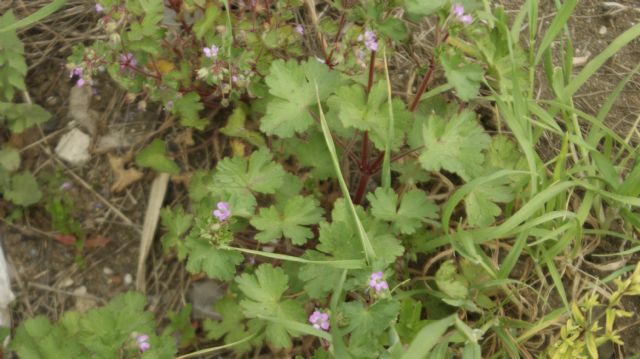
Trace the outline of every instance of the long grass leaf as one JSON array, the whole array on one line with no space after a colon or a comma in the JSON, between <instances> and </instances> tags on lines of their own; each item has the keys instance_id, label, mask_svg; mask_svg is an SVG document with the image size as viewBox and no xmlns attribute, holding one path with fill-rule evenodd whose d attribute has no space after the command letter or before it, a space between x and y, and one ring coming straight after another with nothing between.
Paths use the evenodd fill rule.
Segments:
<instances>
[{"instance_id":1,"label":"long grass leaf","mask_svg":"<svg viewBox=\"0 0 640 359\"><path fill-rule=\"evenodd\" d=\"M376 254L358 216L347 186L342 175L339 161L334 142L325 117L320 100L318 87L316 82L316 94L321 126L327 147L329 151L332 161L340 186L343 195L357 230L357 232L362 244L366 262L369 264L376 258Z\"/></svg>"},{"instance_id":2,"label":"long grass leaf","mask_svg":"<svg viewBox=\"0 0 640 359\"><path fill-rule=\"evenodd\" d=\"M0 33L19 29L25 27L29 26L51 15L66 3L66 0L55 0L26 17L17 21L10 25L0 29Z\"/></svg>"},{"instance_id":3,"label":"long grass leaf","mask_svg":"<svg viewBox=\"0 0 640 359\"><path fill-rule=\"evenodd\" d=\"M428 358L432 348L437 344L441 337L447 330L451 326L455 323L456 316L455 314L426 325L417 333L405 354L402 357L402 359L421 359Z\"/></svg>"},{"instance_id":4,"label":"long grass leaf","mask_svg":"<svg viewBox=\"0 0 640 359\"><path fill-rule=\"evenodd\" d=\"M574 9L577 4L577 0L567 0L564 4L559 10L551 24L545 34L541 42L537 52L534 64L536 66L542 57L543 52L547 50L551 44L565 26Z\"/></svg>"},{"instance_id":5,"label":"long grass leaf","mask_svg":"<svg viewBox=\"0 0 640 359\"><path fill-rule=\"evenodd\" d=\"M603 65L623 47L627 45L627 44L640 36L640 24L635 25L620 35L606 48L588 63L584 67L569 83L565 88L565 92L566 96L573 96L588 79Z\"/></svg>"}]
</instances>

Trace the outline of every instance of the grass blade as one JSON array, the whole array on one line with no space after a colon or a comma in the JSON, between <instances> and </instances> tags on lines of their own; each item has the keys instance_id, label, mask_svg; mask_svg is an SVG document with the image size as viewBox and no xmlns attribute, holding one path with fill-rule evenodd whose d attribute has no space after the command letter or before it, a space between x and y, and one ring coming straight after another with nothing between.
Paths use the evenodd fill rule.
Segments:
<instances>
[{"instance_id":1,"label":"grass blade","mask_svg":"<svg viewBox=\"0 0 640 359\"><path fill-rule=\"evenodd\" d=\"M402 359L421 359L428 358L432 348L437 344L441 337L447 330L451 326L455 323L457 317L455 314L431 323L425 326L417 333L405 354L403 355Z\"/></svg>"},{"instance_id":2,"label":"grass blade","mask_svg":"<svg viewBox=\"0 0 640 359\"><path fill-rule=\"evenodd\" d=\"M54 1L43 7L26 17L17 21L14 23L4 28L0 28L0 33L19 29L25 27L29 26L34 23L38 22L52 14L65 4L67 0L54 0Z\"/></svg>"},{"instance_id":3,"label":"grass blade","mask_svg":"<svg viewBox=\"0 0 640 359\"><path fill-rule=\"evenodd\" d=\"M632 27L619 36L604 50L584 66L583 70L571 80L565 88L565 92L566 96L573 96L587 80L609 59L613 56L623 47L627 45L627 44L640 36L640 24L637 24Z\"/></svg>"},{"instance_id":4,"label":"grass blade","mask_svg":"<svg viewBox=\"0 0 640 359\"><path fill-rule=\"evenodd\" d=\"M319 91L316 82L316 94L321 126L328 149L330 153L335 172L339 182L341 190L345 199L358 233L364 251L366 263L369 264L376 258L375 252L358 216L347 186L342 175L339 161L331 133L328 127L321 104L319 95Z\"/></svg>"}]
</instances>

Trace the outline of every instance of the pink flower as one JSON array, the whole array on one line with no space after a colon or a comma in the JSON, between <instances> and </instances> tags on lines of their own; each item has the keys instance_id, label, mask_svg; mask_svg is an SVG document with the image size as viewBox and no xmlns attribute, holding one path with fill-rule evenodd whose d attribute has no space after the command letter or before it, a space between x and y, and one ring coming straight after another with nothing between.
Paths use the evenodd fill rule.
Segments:
<instances>
[{"instance_id":1,"label":"pink flower","mask_svg":"<svg viewBox=\"0 0 640 359\"><path fill-rule=\"evenodd\" d=\"M83 78L79 78L76 83L77 86L80 87L84 86L86 82L85 81Z\"/></svg>"},{"instance_id":2,"label":"pink flower","mask_svg":"<svg viewBox=\"0 0 640 359\"><path fill-rule=\"evenodd\" d=\"M379 271L380 272L374 272L370 277L369 283L369 287L375 290L376 293L389 289L388 284L387 282L383 280L384 275L383 272Z\"/></svg>"},{"instance_id":3,"label":"pink flower","mask_svg":"<svg viewBox=\"0 0 640 359\"><path fill-rule=\"evenodd\" d=\"M473 18L472 16L467 14L465 16L465 11L463 6L459 4L454 4L452 9L452 13L456 16L456 18L464 24L467 25L472 23L473 22Z\"/></svg>"},{"instance_id":4,"label":"pink flower","mask_svg":"<svg viewBox=\"0 0 640 359\"><path fill-rule=\"evenodd\" d=\"M145 352L146 350L150 349L151 346L149 342L148 343L149 336L144 334L143 334L136 337L136 341L139 349L141 352Z\"/></svg>"},{"instance_id":5,"label":"pink flower","mask_svg":"<svg viewBox=\"0 0 640 359\"><path fill-rule=\"evenodd\" d=\"M229 209L229 204L226 202L222 202L222 201L217 203L217 209L212 212L213 216L215 216L219 221L223 222L227 220L231 215L231 213Z\"/></svg>"},{"instance_id":6,"label":"pink flower","mask_svg":"<svg viewBox=\"0 0 640 359\"><path fill-rule=\"evenodd\" d=\"M297 24L296 23L295 30L299 35L303 36L304 34L304 28L301 24Z\"/></svg>"},{"instance_id":7,"label":"pink flower","mask_svg":"<svg viewBox=\"0 0 640 359\"><path fill-rule=\"evenodd\" d=\"M82 67L74 67L70 72L70 76L68 77L72 78L74 76L82 76L83 71Z\"/></svg>"},{"instance_id":8,"label":"pink flower","mask_svg":"<svg viewBox=\"0 0 640 359\"><path fill-rule=\"evenodd\" d=\"M135 57L132 53L129 53L125 54L121 54L119 57L120 65L120 69L123 70L127 68L135 68L137 65L137 61Z\"/></svg>"},{"instance_id":9,"label":"pink flower","mask_svg":"<svg viewBox=\"0 0 640 359\"><path fill-rule=\"evenodd\" d=\"M329 322L329 315L328 313L324 313L318 310L315 310L309 317L309 322L311 323L314 328L321 330L328 331L329 327L330 327Z\"/></svg>"},{"instance_id":10,"label":"pink flower","mask_svg":"<svg viewBox=\"0 0 640 359\"><path fill-rule=\"evenodd\" d=\"M100 4L96 3L95 6L95 11L98 13L100 13L104 11L103 5L102 7Z\"/></svg>"},{"instance_id":11,"label":"pink flower","mask_svg":"<svg viewBox=\"0 0 640 359\"><path fill-rule=\"evenodd\" d=\"M377 51L378 49L378 45L375 34L374 32L370 30L366 30L363 37L363 35L358 36L358 41L364 41L366 48L370 50L371 51Z\"/></svg>"},{"instance_id":12,"label":"pink flower","mask_svg":"<svg viewBox=\"0 0 640 359\"><path fill-rule=\"evenodd\" d=\"M203 48L203 52L206 58L216 58L218 55L219 49L215 44L208 47Z\"/></svg>"},{"instance_id":13,"label":"pink flower","mask_svg":"<svg viewBox=\"0 0 640 359\"><path fill-rule=\"evenodd\" d=\"M454 4L456 5L453 5L452 11L456 17L460 17L464 15L464 8L463 6L459 4Z\"/></svg>"}]
</instances>

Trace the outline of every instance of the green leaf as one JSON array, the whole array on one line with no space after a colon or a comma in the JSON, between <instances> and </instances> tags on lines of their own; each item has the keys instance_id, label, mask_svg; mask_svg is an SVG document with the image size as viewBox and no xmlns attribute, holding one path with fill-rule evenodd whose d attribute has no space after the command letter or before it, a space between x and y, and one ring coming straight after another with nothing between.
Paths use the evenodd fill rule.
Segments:
<instances>
[{"instance_id":1,"label":"green leaf","mask_svg":"<svg viewBox=\"0 0 640 359\"><path fill-rule=\"evenodd\" d=\"M42 193L34 176L29 172L21 172L23 173L16 174L12 176L10 181L11 183L10 188L5 191L4 196L7 199L18 205L27 206L37 203L42 197Z\"/></svg>"},{"instance_id":2,"label":"green leaf","mask_svg":"<svg viewBox=\"0 0 640 359\"><path fill-rule=\"evenodd\" d=\"M236 278L237 286L247 299L242 300L240 304L247 317L257 318L267 315L274 318L301 323L305 322L305 313L300 304L293 300L283 300L282 297L288 287L288 278L282 269L273 267L268 264L261 264L253 275L245 273ZM286 348L291 347L291 336L298 336L297 331L289 329L285 324L274 321L259 320L258 325L264 327L266 339L276 348Z\"/></svg>"},{"instance_id":3,"label":"green leaf","mask_svg":"<svg viewBox=\"0 0 640 359\"><path fill-rule=\"evenodd\" d=\"M491 140L478 123L473 112L467 110L446 121L438 117L432 116L423 130L423 136L425 149L419 157L421 165L427 170L445 170L456 173L466 181L481 174L484 170L482 166L484 159L483 151L489 146Z\"/></svg>"},{"instance_id":4,"label":"green leaf","mask_svg":"<svg viewBox=\"0 0 640 359\"><path fill-rule=\"evenodd\" d=\"M179 347L183 348L193 343L196 338L195 328L192 325L191 319L192 305L187 303L179 312L170 311L166 314L170 322L163 331L163 335L170 336L175 335L180 338Z\"/></svg>"},{"instance_id":5,"label":"green leaf","mask_svg":"<svg viewBox=\"0 0 640 359\"><path fill-rule=\"evenodd\" d=\"M160 213L161 217L162 225L166 228L167 232L161 238L161 240L165 253L169 252L172 248L176 250L178 259L183 260L187 254L185 243L181 238L189 229L193 220L193 215L185 213L182 207L178 206L173 210L170 208L163 208Z\"/></svg>"},{"instance_id":6,"label":"green leaf","mask_svg":"<svg viewBox=\"0 0 640 359\"><path fill-rule=\"evenodd\" d=\"M468 101L476 97L480 87L480 85L484 77L484 71L480 65L467 63L460 53L443 52L440 56L440 61L445 72L445 75L449 83L454 86L457 96L464 101Z\"/></svg>"},{"instance_id":7,"label":"green leaf","mask_svg":"<svg viewBox=\"0 0 640 359\"><path fill-rule=\"evenodd\" d=\"M303 132L313 124L313 119L309 111L309 106L316 103L316 96L315 83L317 83L321 100L325 99L341 81L339 71L330 71L326 65L318 63L314 58L299 64L293 60L286 61L278 60L273 62L269 73L264 80L269 87L270 94L274 96L268 103L266 113L262 119L260 129L267 134L275 135L285 138L291 137L296 133Z\"/></svg>"},{"instance_id":8,"label":"green leaf","mask_svg":"<svg viewBox=\"0 0 640 359\"><path fill-rule=\"evenodd\" d=\"M441 337L451 325L455 324L456 314L430 323L422 328L413 340L405 353L402 357L402 359L423 359L428 358L432 348L437 344Z\"/></svg>"},{"instance_id":9,"label":"green leaf","mask_svg":"<svg viewBox=\"0 0 640 359\"><path fill-rule=\"evenodd\" d=\"M420 190L411 190L404 194L400 204L398 207L398 195L391 189L378 188L374 193L370 193L367 197L371 205L371 212L373 216L381 220L392 222L392 226L395 232L399 232L405 234L413 234L424 222L428 218L433 219L437 218L437 212L438 208L433 202L429 200L424 191Z\"/></svg>"},{"instance_id":10,"label":"green leaf","mask_svg":"<svg viewBox=\"0 0 640 359\"><path fill-rule=\"evenodd\" d=\"M326 295L334 291L336 284L340 280L343 270L330 266L318 264L303 264L298 271L298 276L304 283L304 292L311 298L315 298L320 299L326 297ZM327 260L327 257L319 252L311 250L305 252L304 258L311 260Z\"/></svg>"},{"instance_id":11,"label":"green leaf","mask_svg":"<svg viewBox=\"0 0 640 359\"><path fill-rule=\"evenodd\" d=\"M205 15L193 24L193 30L195 34L197 39L202 39L207 32L212 32L215 27L214 25L221 12L219 7L213 6L208 6L205 11Z\"/></svg>"},{"instance_id":12,"label":"green leaf","mask_svg":"<svg viewBox=\"0 0 640 359\"><path fill-rule=\"evenodd\" d=\"M397 301L390 299L382 299L365 308L361 302L357 301L348 302L343 305L342 309L344 317L347 321L346 331L351 334L349 342L349 349L351 353L358 357L377 357L379 344L378 336L385 332L396 319L399 312L400 306Z\"/></svg>"},{"instance_id":13,"label":"green leaf","mask_svg":"<svg viewBox=\"0 0 640 359\"><path fill-rule=\"evenodd\" d=\"M468 287L468 283L464 277L458 274L456 266L452 260L447 261L442 263L436 273L436 283L439 289L452 299L466 299L469 293Z\"/></svg>"},{"instance_id":14,"label":"green leaf","mask_svg":"<svg viewBox=\"0 0 640 359\"><path fill-rule=\"evenodd\" d=\"M0 32L0 56L6 59L4 64L0 64L0 100L4 100L11 101L15 93L15 90L26 90L24 79L27 71L27 67L24 55L24 46L14 30ZM0 29L8 29L17 23L16 19L11 10L4 13L0 18ZM0 116L4 113L0 108Z\"/></svg>"},{"instance_id":15,"label":"green leaf","mask_svg":"<svg viewBox=\"0 0 640 359\"><path fill-rule=\"evenodd\" d=\"M249 336L251 332L245 322L245 317L242 313L240 305L236 303L234 299L227 295L216 303L213 309L223 317L220 321L216 321L208 319L204 322L203 327L206 333L208 339L218 340L224 337L224 344L233 343ZM244 342L233 347L234 352L239 355L249 351L251 348L251 342Z\"/></svg>"},{"instance_id":16,"label":"green leaf","mask_svg":"<svg viewBox=\"0 0 640 359\"><path fill-rule=\"evenodd\" d=\"M283 141L284 150L288 155L295 156L300 166L311 168L311 174L316 178L320 180L336 177L333 167L330 153L327 151L325 142L322 133L315 131L310 131L307 135L306 139L293 138L287 139ZM339 156L342 151L338 151Z\"/></svg>"},{"instance_id":17,"label":"green leaf","mask_svg":"<svg viewBox=\"0 0 640 359\"><path fill-rule=\"evenodd\" d=\"M236 266L244 260L243 255L237 252L221 249L216 247L207 241L200 238L193 238L189 235L186 242L186 247L189 252L189 257L186 266L187 270L194 274L203 271L211 278L223 280L230 280L235 276L236 270Z\"/></svg>"},{"instance_id":18,"label":"green leaf","mask_svg":"<svg viewBox=\"0 0 640 359\"><path fill-rule=\"evenodd\" d=\"M266 147L265 140L259 132L250 130L245 127L247 113L246 105L238 104L228 119L227 125L220 130L220 132L230 137L235 137L243 139L255 146L261 148Z\"/></svg>"},{"instance_id":19,"label":"green leaf","mask_svg":"<svg viewBox=\"0 0 640 359\"><path fill-rule=\"evenodd\" d=\"M47 121L51 116L51 114L38 105L34 104L22 104L6 103L0 102L0 119L3 119L7 121L9 125L9 129L14 133L21 133L25 130L33 126Z\"/></svg>"},{"instance_id":20,"label":"green leaf","mask_svg":"<svg viewBox=\"0 0 640 359\"><path fill-rule=\"evenodd\" d=\"M284 204L280 203L276 206L261 209L259 214L253 217L250 223L261 232L256 235L254 239L264 243L283 237L291 239L292 243L296 245L301 245L314 236L311 230L305 226L316 224L322 219L322 211L317 200L311 198L300 196L296 196L287 200Z\"/></svg>"},{"instance_id":21,"label":"green leaf","mask_svg":"<svg viewBox=\"0 0 640 359\"><path fill-rule=\"evenodd\" d=\"M474 187L465 198L465 208L467 215L467 219L470 225L478 227L490 226L495 220L495 218L501 214L501 208L494 203L507 203L513 200L514 196L513 190L509 185L508 178L503 177L498 181L486 182Z\"/></svg>"},{"instance_id":22,"label":"green leaf","mask_svg":"<svg viewBox=\"0 0 640 359\"><path fill-rule=\"evenodd\" d=\"M174 105L172 109L172 113L177 114L180 118L181 125L195 128L202 131L208 123L208 119L202 119L199 114L204 108L199 95L194 92L190 92L178 98L174 101Z\"/></svg>"},{"instance_id":23,"label":"green leaf","mask_svg":"<svg viewBox=\"0 0 640 359\"><path fill-rule=\"evenodd\" d=\"M65 4L67 0L53 0L52 2L39 9L33 13L26 17L16 21L9 21L9 23L6 27L5 24L0 25L0 34L7 32L13 32L18 29L29 26L36 23L52 14Z\"/></svg>"},{"instance_id":24,"label":"green leaf","mask_svg":"<svg viewBox=\"0 0 640 359\"><path fill-rule=\"evenodd\" d=\"M19 152L15 148L8 146L4 146L0 151L0 167L3 167L7 171L12 172L18 169L20 165L20 156Z\"/></svg>"},{"instance_id":25,"label":"green leaf","mask_svg":"<svg viewBox=\"0 0 640 359\"><path fill-rule=\"evenodd\" d=\"M217 164L216 172L214 176L212 188L215 193L216 190L223 190L229 192L249 193L253 192L270 194L274 193L282 186L285 173L281 165L273 161L271 153L266 149L261 149L252 153L248 160L241 157L225 158Z\"/></svg>"},{"instance_id":26,"label":"green leaf","mask_svg":"<svg viewBox=\"0 0 640 359\"><path fill-rule=\"evenodd\" d=\"M155 139L143 150L136 156L136 162L139 166L151 168L160 172L165 172L173 174L178 174L180 170L179 166L172 160L166 156L165 149L165 142L159 139Z\"/></svg>"},{"instance_id":27,"label":"green leaf","mask_svg":"<svg viewBox=\"0 0 640 359\"><path fill-rule=\"evenodd\" d=\"M405 41L408 37L407 29L403 20L396 18L390 17L379 23L377 27L380 31L382 33L394 41L400 42Z\"/></svg>"},{"instance_id":28,"label":"green leaf","mask_svg":"<svg viewBox=\"0 0 640 359\"><path fill-rule=\"evenodd\" d=\"M389 111L387 100L387 91L385 81L380 81L372 86L371 92L367 96L362 85L358 84L340 87L327 101L332 112L336 112L338 117L345 128L353 128L369 132L370 139L379 150L385 150L385 142L388 135ZM392 101L394 113L394 125L393 138L390 144L391 150L396 150L402 145L406 133L410 125L411 116L399 99Z\"/></svg>"},{"instance_id":29,"label":"green leaf","mask_svg":"<svg viewBox=\"0 0 640 359\"><path fill-rule=\"evenodd\" d=\"M408 12L413 15L426 16L430 15L442 8L449 3L449 0L405 0L405 7Z\"/></svg>"},{"instance_id":30,"label":"green leaf","mask_svg":"<svg viewBox=\"0 0 640 359\"><path fill-rule=\"evenodd\" d=\"M397 162L392 163L391 168L393 171L399 173L400 175L398 179L401 183L411 187L421 182L426 182L430 179L429 175L420 165L418 161L412 160L408 160L401 163Z\"/></svg>"}]
</instances>

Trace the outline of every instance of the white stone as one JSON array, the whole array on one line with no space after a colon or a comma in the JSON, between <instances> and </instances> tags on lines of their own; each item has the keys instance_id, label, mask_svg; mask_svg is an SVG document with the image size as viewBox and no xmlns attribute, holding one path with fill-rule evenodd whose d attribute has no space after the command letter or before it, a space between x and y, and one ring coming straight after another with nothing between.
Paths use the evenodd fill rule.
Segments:
<instances>
[{"instance_id":1,"label":"white stone","mask_svg":"<svg viewBox=\"0 0 640 359\"><path fill-rule=\"evenodd\" d=\"M601 26L599 30L599 34L602 35L603 35L607 34L607 30L608 31L606 27L605 26Z\"/></svg>"},{"instance_id":2,"label":"white stone","mask_svg":"<svg viewBox=\"0 0 640 359\"><path fill-rule=\"evenodd\" d=\"M62 137L56 146L55 153L62 159L74 165L79 165L85 163L90 159L89 148L91 140L90 136L78 129L74 128Z\"/></svg>"},{"instance_id":3,"label":"white stone","mask_svg":"<svg viewBox=\"0 0 640 359\"><path fill-rule=\"evenodd\" d=\"M132 275L130 273L126 273L124 277L124 284L128 286L132 284L133 280Z\"/></svg>"},{"instance_id":4,"label":"white stone","mask_svg":"<svg viewBox=\"0 0 640 359\"><path fill-rule=\"evenodd\" d=\"M107 267L104 267L103 269L103 273L108 276L112 275L114 272L113 270Z\"/></svg>"}]
</instances>

